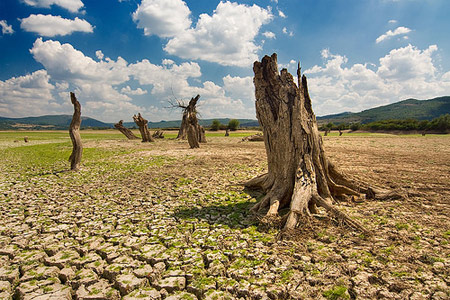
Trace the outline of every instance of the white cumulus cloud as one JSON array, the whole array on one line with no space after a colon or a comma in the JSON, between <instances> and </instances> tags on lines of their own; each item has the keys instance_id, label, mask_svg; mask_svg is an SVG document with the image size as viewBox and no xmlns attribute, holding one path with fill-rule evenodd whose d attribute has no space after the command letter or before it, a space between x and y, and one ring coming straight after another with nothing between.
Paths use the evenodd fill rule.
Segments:
<instances>
[{"instance_id":1,"label":"white cumulus cloud","mask_svg":"<svg viewBox=\"0 0 450 300\"><path fill-rule=\"evenodd\" d=\"M189 99L197 94L201 95L202 102L201 113L203 118L226 117L233 116L247 118L254 117L253 88L251 77L242 78L226 76L223 87L210 81L200 81L202 74L199 64L192 62L186 62L178 64L169 59L162 60L161 64L155 64L146 59L130 64L119 56L116 60L105 57L101 49L96 52L97 57L104 57L100 60L95 60L67 43L63 44L57 41L38 38L30 51L36 61L43 65L45 74L50 86L50 91L54 89L53 97L59 95L57 102L66 109L65 113L70 113L71 108L67 103L67 94L69 90L75 91L83 107L83 114L106 121L116 121L131 116L137 112L142 112L149 120L174 119L178 118L180 113L166 108L169 100L180 99ZM149 94L146 106L142 104L143 99L138 97L145 94ZM41 94L51 100L52 95L48 91ZM13 106L14 101L8 101L5 107ZM40 106L36 111L44 111L45 107ZM12 99L11 92L5 98ZM10 111L9 116L14 114Z\"/></svg>"},{"instance_id":2,"label":"white cumulus cloud","mask_svg":"<svg viewBox=\"0 0 450 300\"><path fill-rule=\"evenodd\" d=\"M143 0L136 10L133 14L133 20L138 23L137 27L144 29L144 35L157 35L161 37L172 37L186 30L191 26L190 11L185 2L181 0Z\"/></svg>"},{"instance_id":3,"label":"white cumulus cloud","mask_svg":"<svg viewBox=\"0 0 450 300\"><path fill-rule=\"evenodd\" d=\"M376 43L379 43L392 37L402 35L408 34L410 31L411 33L411 29L402 26L397 28L393 31L391 30L388 30L385 34L381 35L376 39Z\"/></svg>"},{"instance_id":4,"label":"white cumulus cloud","mask_svg":"<svg viewBox=\"0 0 450 300\"><path fill-rule=\"evenodd\" d=\"M78 12L84 5L82 1L80 0L22 0L25 4L36 7L39 7L50 8L51 5L56 5L66 9L70 11L71 12Z\"/></svg>"},{"instance_id":5,"label":"white cumulus cloud","mask_svg":"<svg viewBox=\"0 0 450 300\"><path fill-rule=\"evenodd\" d=\"M42 36L53 37L58 35L62 36L70 34L74 32L83 32L92 33L94 28L85 20L80 19L76 17L74 20L66 19L59 16L48 15L44 15L40 14L36 15L33 14L28 17L21 20L21 28L29 32L34 32Z\"/></svg>"},{"instance_id":6,"label":"white cumulus cloud","mask_svg":"<svg viewBox=\"0 0 450 300\"><path fill-rule=\"evenodd\" d=\"M14 32L14 31L12 27L12 25L8 25L6 21L4 20L0 20L0 25L2 29L2 34L13 34Z\"/></svg>"},{"instance_id":7,"label":"white cumulus cloud","mask_svg":"<svg viewBox=\"0 0 450 300\"><path fill-rule=\"evenodd\" d=\"M273 32L267 31L263 33L263 37L264 36L269 39L273 39L277 37L276 36Z\"/></svg>"},{"instance_id":8,"label":"white cumulus cloud","mask_svg":"<svg viewBox=\"0 0 450 300\"><path fill-rule=\"evenodd\" d=\"M142 95L147 94L147 91L140 88L138 88L134 90L132 90L130 86L127 86L121 89L121 91L122 93L130 95Z\"/></svg>"},{"instance_id":9,"label":"white cumulus cloud","mask_svg":"<svg viewBox=\"0 0 450 300\"><path fill-rule=\"evenodd\" d=\"M366 63L362 64L356 64L346 67L348 60L345 56L333 54L327 49L322 51L322 56L325 61L323 66L316 65L305 71L308 76L309 88L316 114L321 115L347 111L359 111L380 105L384 105L409 98L426 99L450 94L450 81L446 80L447 74L439 74L432 58L433 53L438 49L434 44L423 50L408 44L408 46L392 50L386 55L379 59L378 65Z\"/></svg>"},{"instance_id":10,"label":"white cumulus cloud","mask_svg":"<svg viewBox=\"0 0 450 300\"><path fill-rule=\"evenodd\" d=\"M257 52L262 48L254 42L263 24L267 24L273 17L271 11L255 5L251 6L229 2L220 2L212 15L201 14L195 26L191 26L190 11L185 2L180 0L144 0L133 15L134 20L138 23L138 27L144 29L144 33L148 35L154 34L169 39L164 49L167 53L186 59L203 60L230 66L250 66L257 58Z\"/></svg>"},{"instance_id":11,"label":"white cumulus cloud","mask_svg":"<svg viewBox=\"0 0 450 300\"><path fill-rule=\"evenodd\" d=\"M171 54L187 59L199 59L203 60L231 66L249 66L258 58L257 53L260 48L254 41L262 25L268 23L273 17L270 11L262 8L256 5L250 6L228 2L220 2L215 10L213 15L201 14L195 28L189 29L169 40L164 50Z\"/></svg>"},{"instance_id":12,"label":"white cumulus cloud","mask_svg":"<svg viewBox=\"0 0 450 300\"><path fill-rule=\"evenodd\" d=\"M59 105L54 102L52 91L56 88L49 82L50 77L45 70L39 70L30 74L18 77L13 77L5 81L0 81L0 116L14 116L19 117L43 115L44 114L58 112L59 111Z\"/></svg>"}]
</instances>

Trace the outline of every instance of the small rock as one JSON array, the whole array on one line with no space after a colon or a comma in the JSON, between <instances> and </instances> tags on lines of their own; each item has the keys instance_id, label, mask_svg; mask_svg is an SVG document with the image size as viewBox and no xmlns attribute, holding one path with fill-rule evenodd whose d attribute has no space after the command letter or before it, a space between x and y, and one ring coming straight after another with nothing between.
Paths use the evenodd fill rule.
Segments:
<instances>
[{"instance_id":1,"label":"small rock","mask_svg":"<svg viewBox=\"0 0 450 300\"><path fill-rule=\"evenodd\" d=\"M448 300L449 298L447 294L441 291L439 291L434 293L431 299L434 300Z\"/></svg>"},{"instance_id":2,"label":"small rock","mask_svg":"<svg viewBox=\"0 0 450 300\"><path fill-rule=\"evenodd\" d=\"M70 262L80 258L80 257L79 253L74 250L64 250L57 253L53 256L46 258L45 259L45 263L50 266L55 266L61 269L65 267L67 264L68 266Z\"/></svg>"},{"instance_id":3,"label":"small rock","mask_svg":"<svg viewBox=\"0 0 450 300\"><path fill-rule=\"evenodd\" d=\"M145 264L143 265L142 265L138 268L133 270L133 273L136 277L141 278L150 278L153 272L153 267L152 269L151 265Z\"/></svg>"},{"instance_id":4,"label":"small rock","mask_svg":"<svg viewBox=\"0 0 450 300\"><path fill-rule=\"evenodd\" d=\"M194 295L186 292L182 292L177 294L169 296L170 297L165 298L165 300L195 300L199 299Z\"/></svg>"},{"instance_id":5,"label":"small rock","mask_svg":"<svg viewBox=\"0 0 450 300\"><path fill-rule=\"evenodd\" d=\"M72 282L74 289L76 289L82 285L86 286L87 287L93 284L98 281L98 275L91 269L83 269L81 270L80 270L75 273L77 275L73 278Z\"/></svg>"},{"instance_id":6,"label":"small rock","mask_svg":"<svg viewBox=\"0 0 450 300\"><path fill-rule=\"evenodd\" d=\"M409 300L426 300L430 298L425 295L419 292L414 292L414 293L410 295Z\"/></svg>"},{"instance_id":7,"label":"small rock","mask_svg":"<svg viewBox=\"0 0 450 300\"><path fill-rule=\"evenodd\" d=\"M104 279L101 279L97 282L86 288L83 284L76 292L76 299L79 300L116 300L120 299L120 293L110 285L108 281Z\"/></svg>"},{"instance_id":8,"label":"small rock","mask_svg":"<svg viewBox=\"0 0 450 300\"><path fill-rule=\"evenodd\" d=\"M445 266L443 262L434 262L433 267L433 272L436 274L440 274L444 273L445 270Z\"/></svg>"},{"instance_id":9,"label":"small rock","mask_svg":"<svg viewBox=\"0 0 450 300\"><path fill-rule=\"evenodd\" d=\"M7 281L0 281L0 292L11 292L11 283Z\"/></svg>"},{"instance_id":10,"label":"small rock","mask_svg":"<svg viewBox=\"0 0 450 300\"><path fill-rule=\"evenodd\" d=\"M147 284L147 280L144 278L139 278L135 276L132 274L122 274L116 277L116 288L118 288L122 296L127 294L131 292L133 290L143 287Z\"/></svg>"},{"instance_id":11,"label":"small rock","mask_svg":"<svg viewBox=\"0 0 450 300\"><path fill-rule=\"evenodd\" d=\"M155 289L149 288L147 289L143 288L145 289L141 289L134 291L127 295L122 298L124 300L139 300L143 299L154 300L162 300L161 293L159 292Z\"/></svg>"},{"instance_id":12,"label":"small rock","mask_svg":"<svg viewBox=\"0 0 450 300\"><path fill-rule=\"evenodd\" d=\"M74 269L71 267L65 267L67 268L63 268L59 273L59 276L58 276L62 283L70 282L76 275Z\"/></svg>"},{"instance_id":13,"label":"small rock","mask_svg":"<svg viewBox=\"0 0 450 300\"><path fill-rule=\"evenodd\" d=\"M20 281L26 281L34 279L37 280L41 280L51 278L51 277L58 278L58 277L60 270L56 267L52 266L52 267L43 266L39 266L39 267L26 271L22 277L21 276Z\"/></svg>"},{"instance_id":14,"label":"small rock","mask_svg":"<svg viewBox=\"0 0 450 300\"><path fill-rule=\"evenodd\" d=\"M168 277L160 280L156 283L156 287L159 289L164 289L171 293L175 291L179 291L184 289L186 285L186 281L185 277Z\"/></svg>"},{"instance_id":15,"label":"small rock","mask_svg":"<svg viewBox=\"0 0 450 300\"><path fill-rule=\"evenodd\" d=\"M6 267L6 266L2 267L0 267L0 281L7 281L11 283L12 284L16 283L19 279L20 274L18 268L11 266Z\"/></svg>"}]
</instances>

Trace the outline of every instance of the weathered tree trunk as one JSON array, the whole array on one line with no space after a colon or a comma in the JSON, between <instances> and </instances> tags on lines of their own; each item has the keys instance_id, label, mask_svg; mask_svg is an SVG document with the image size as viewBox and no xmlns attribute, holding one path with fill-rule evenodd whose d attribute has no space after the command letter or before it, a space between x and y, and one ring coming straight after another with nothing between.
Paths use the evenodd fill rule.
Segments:
<instances>
[{"instance_id":1,"label":"weathered tree trunk","mask_svg":"<svg viewBox=\"0 0 450 300\"><path fill-rule=\"evenodd\" d=\"M164 137L164 132L160 130L156 130L153 134L152 137L158 139L163 139Z\"/></svg>"},{"instance_id":2,"label":"weathered tree trunk","mask_svg":"<svg viewBox=\"0 0 450 300\"><path fill-rule=\"evenodd\" d=\"M279 74L277 63L277 55L265 56L261 62L255 62L253 67L255 75L254 79L257 117L262 127L268 163L268 173L255 178L247 182L245 187L261 189L267 194L251 209L255 212L266 212L267 218L278 216L278 210L290 206L290 212L283 218L285 229L291 229L297 226L301 216L305 216L316 211L316 205L323 207L344 222L352 226L363 230L362 226L339 211L332 204L333 198L349 195L360 197L362 192L370 196L374 196L376 191L368 188L364 189L340 174L325 155L322 140L318 130L316 119L312 109L311 102L308 92L306 77L300 75L300 65L298 69L298 87L295 83L293 77L285 68Z\"/></svg>"},{"instance_id":3,"label":"weathered tree trunk","mask_svg":"<svg viewBox=\"0 0 450 300\"><path fill-rule=\"evenodd\" d=\"M257 133L257 134L249 136L242 138L242 141L247 141L251 142L260 141L264 141L264 139L263 134Z\"/></svg>"},{"instance_id":4,"label":"weathered tree trunk","mask_svg":"<svg viewBox=\"0 0 450 300\"><path fill-rule=\"evenodd\" d=\"M70 92L71 101L74 107L74 112L71 123L69 129L69 134L73 145L73 149L69 159L71 166L71 170L75 171L79 171L82 156L82 152L83 148L80 134L81 116L81 106L73 92Z\"/></svg>"},{"instance_id":5,"label":"weathered tree trunk","mask_svg":"<svg viewBox=\"0 0 450 300\"><path fill-rule=\"evenodd\" d=\"M204 127L198 124L197 123L198 128L199 138L199 142L202 143L207 143L206 138L205 131Z\"/></svg>"},{"instance_id":6,"label":"weathered tree trunk","mask_svg":"<svg viewBox=\"0 0 450 300\"><path fill-rule=\"evenodd\" d=\"M324 136L328 136L329 130L325 130Z\"/></svg>"},{"instance_id":7,"label":"weathered tree trunk","mask_svg":"<svg viewBox=\"0 0 450 300\"><path fill-rule=\"evenodd\" d=\"M227 127L225 134L226 137L229 136L229 130Z\"/></svg>"},{"instance_id":8,"label":"weathered tree trunk","mask_svg":"<svg viewBox=\"0 0 450 300\"><path fill-rule=\"evenodd\" d=\"M148 121L142 117L140 113L138 113L138 116L134 115L133 118L135 122L138 126L142 137L142 142L153 142L154 140L152 137L148 128Z\"/></svg>"},{"instance_id":9,"label":"weathered tree trunk","mask_svg":"<svg viewBox=\"0 0 450 300\"><path fill-rule=\"evenodd\" d=\"M183 108L183 117L180 129L177 138L183 139L186 137L191 148L199 148L199 143L206 143L205 131L203 127L198 124L198 121L196 107L198 101L201 95L197 95L195 98L191 98L188 105L186 106L179 104L179 107Z\"/></svg>"},{"instance_id":10,"label":"weathered tree trunk","mask_svg":"<svg viewBox=\"0 0 450 300\"><path fill-rule=\"evenodd\" d=\"M187 139L187 126L188 128L187 119L187 114L183 111L182 121L180 127L177 137L177 139L181 139L183 140ZM185 109L184 107L183 109Z\"/></svg>"},{"instance_id":11,"label":"weathered tree trunk","mask_svg":"<svg viewBox=\"0 0 450 300\"><path fill-rule=\"evenodd\" d=\"M139 138L135 135L133 133L131 130L123 126L123 120L120 120L118 123L114 124L114 127L117 129L129 139L131 140L133 139L137 139Z\"/></svg>"},{"instance_id":12,"label":"weathered tree trunk","mask_svg":"<svg viewBox=\"0 0 450 300\"><path fill-rule=\"evenodd\" d=\"M339 136L342 136L343 132L342 130L339 130Z\"/></svg>"},{"instance_id":13,"label":"weathered tree trunk","mask_svg":"<svg viewBox=\"0 0 450 300\"><path fill-rule=\"evenodd\" d=\"M25 141L23 142L28 143L29 140L27 135L26 137L25 135L24 140Z\"/></svg>"}]
</instances>

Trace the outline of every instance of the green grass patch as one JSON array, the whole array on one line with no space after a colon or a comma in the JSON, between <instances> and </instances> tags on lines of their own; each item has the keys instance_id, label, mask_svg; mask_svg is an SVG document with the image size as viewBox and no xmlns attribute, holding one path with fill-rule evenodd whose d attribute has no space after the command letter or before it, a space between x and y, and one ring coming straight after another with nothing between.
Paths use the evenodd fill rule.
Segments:
<instances>
[{"instance_id":1,"label":"green grass patch","mask_svg":"<svg viewBox=\"0 0 450 300\"><path fill-rule=\"evenodd\" d=\"M347 292L347 288L345 286L341 286L339 285L337 286L336 286L331 289L327 290L322 293L322 295L328 299L332 300L343 299L349 299L349 296Z\"/></svg>"}]
</instances>

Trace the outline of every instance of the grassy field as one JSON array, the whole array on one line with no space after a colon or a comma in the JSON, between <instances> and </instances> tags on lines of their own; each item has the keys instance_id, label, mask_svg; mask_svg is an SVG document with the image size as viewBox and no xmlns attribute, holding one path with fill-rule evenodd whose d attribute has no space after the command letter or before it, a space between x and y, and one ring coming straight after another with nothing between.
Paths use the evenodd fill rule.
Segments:
<instances>
[{"instance_id":1,"label":"grassy field","mask_svg":"<svg viewBox=\"0 0 450 300\"><path fill-rule=\"evenodd\" d=\"M259 227L258 219L248 213L249 208L261 198L261 194L245 190L236 184L264 173L267 166L263 142L241 142L242 137L255 132L231 132L231 137L224 137L224 132L207 132L207 143L195 150L189 149L187 142L175 140L176 132L168 132L165 139L150 143L126 140L117 130L93 131L81 131L84 148L80 173L69 172L68 158L72 148L68 132L0 132L0 287L0 299L42 297L46 299L140 299L354 299L448 299L450 260L450 135L428 135L424 137L416 135L398 136L386 134L354 133L341 136L334 132L323 138L327 155L345 173L367 183L397 190L405 195L405 200L371 201L360 203L343 202L336 205L373 232L373 236L365 236L339 225L322 210L307 223L299 227L299 234L291 239L279 239L279 229Z\"/></svg>"}]
</instances>

